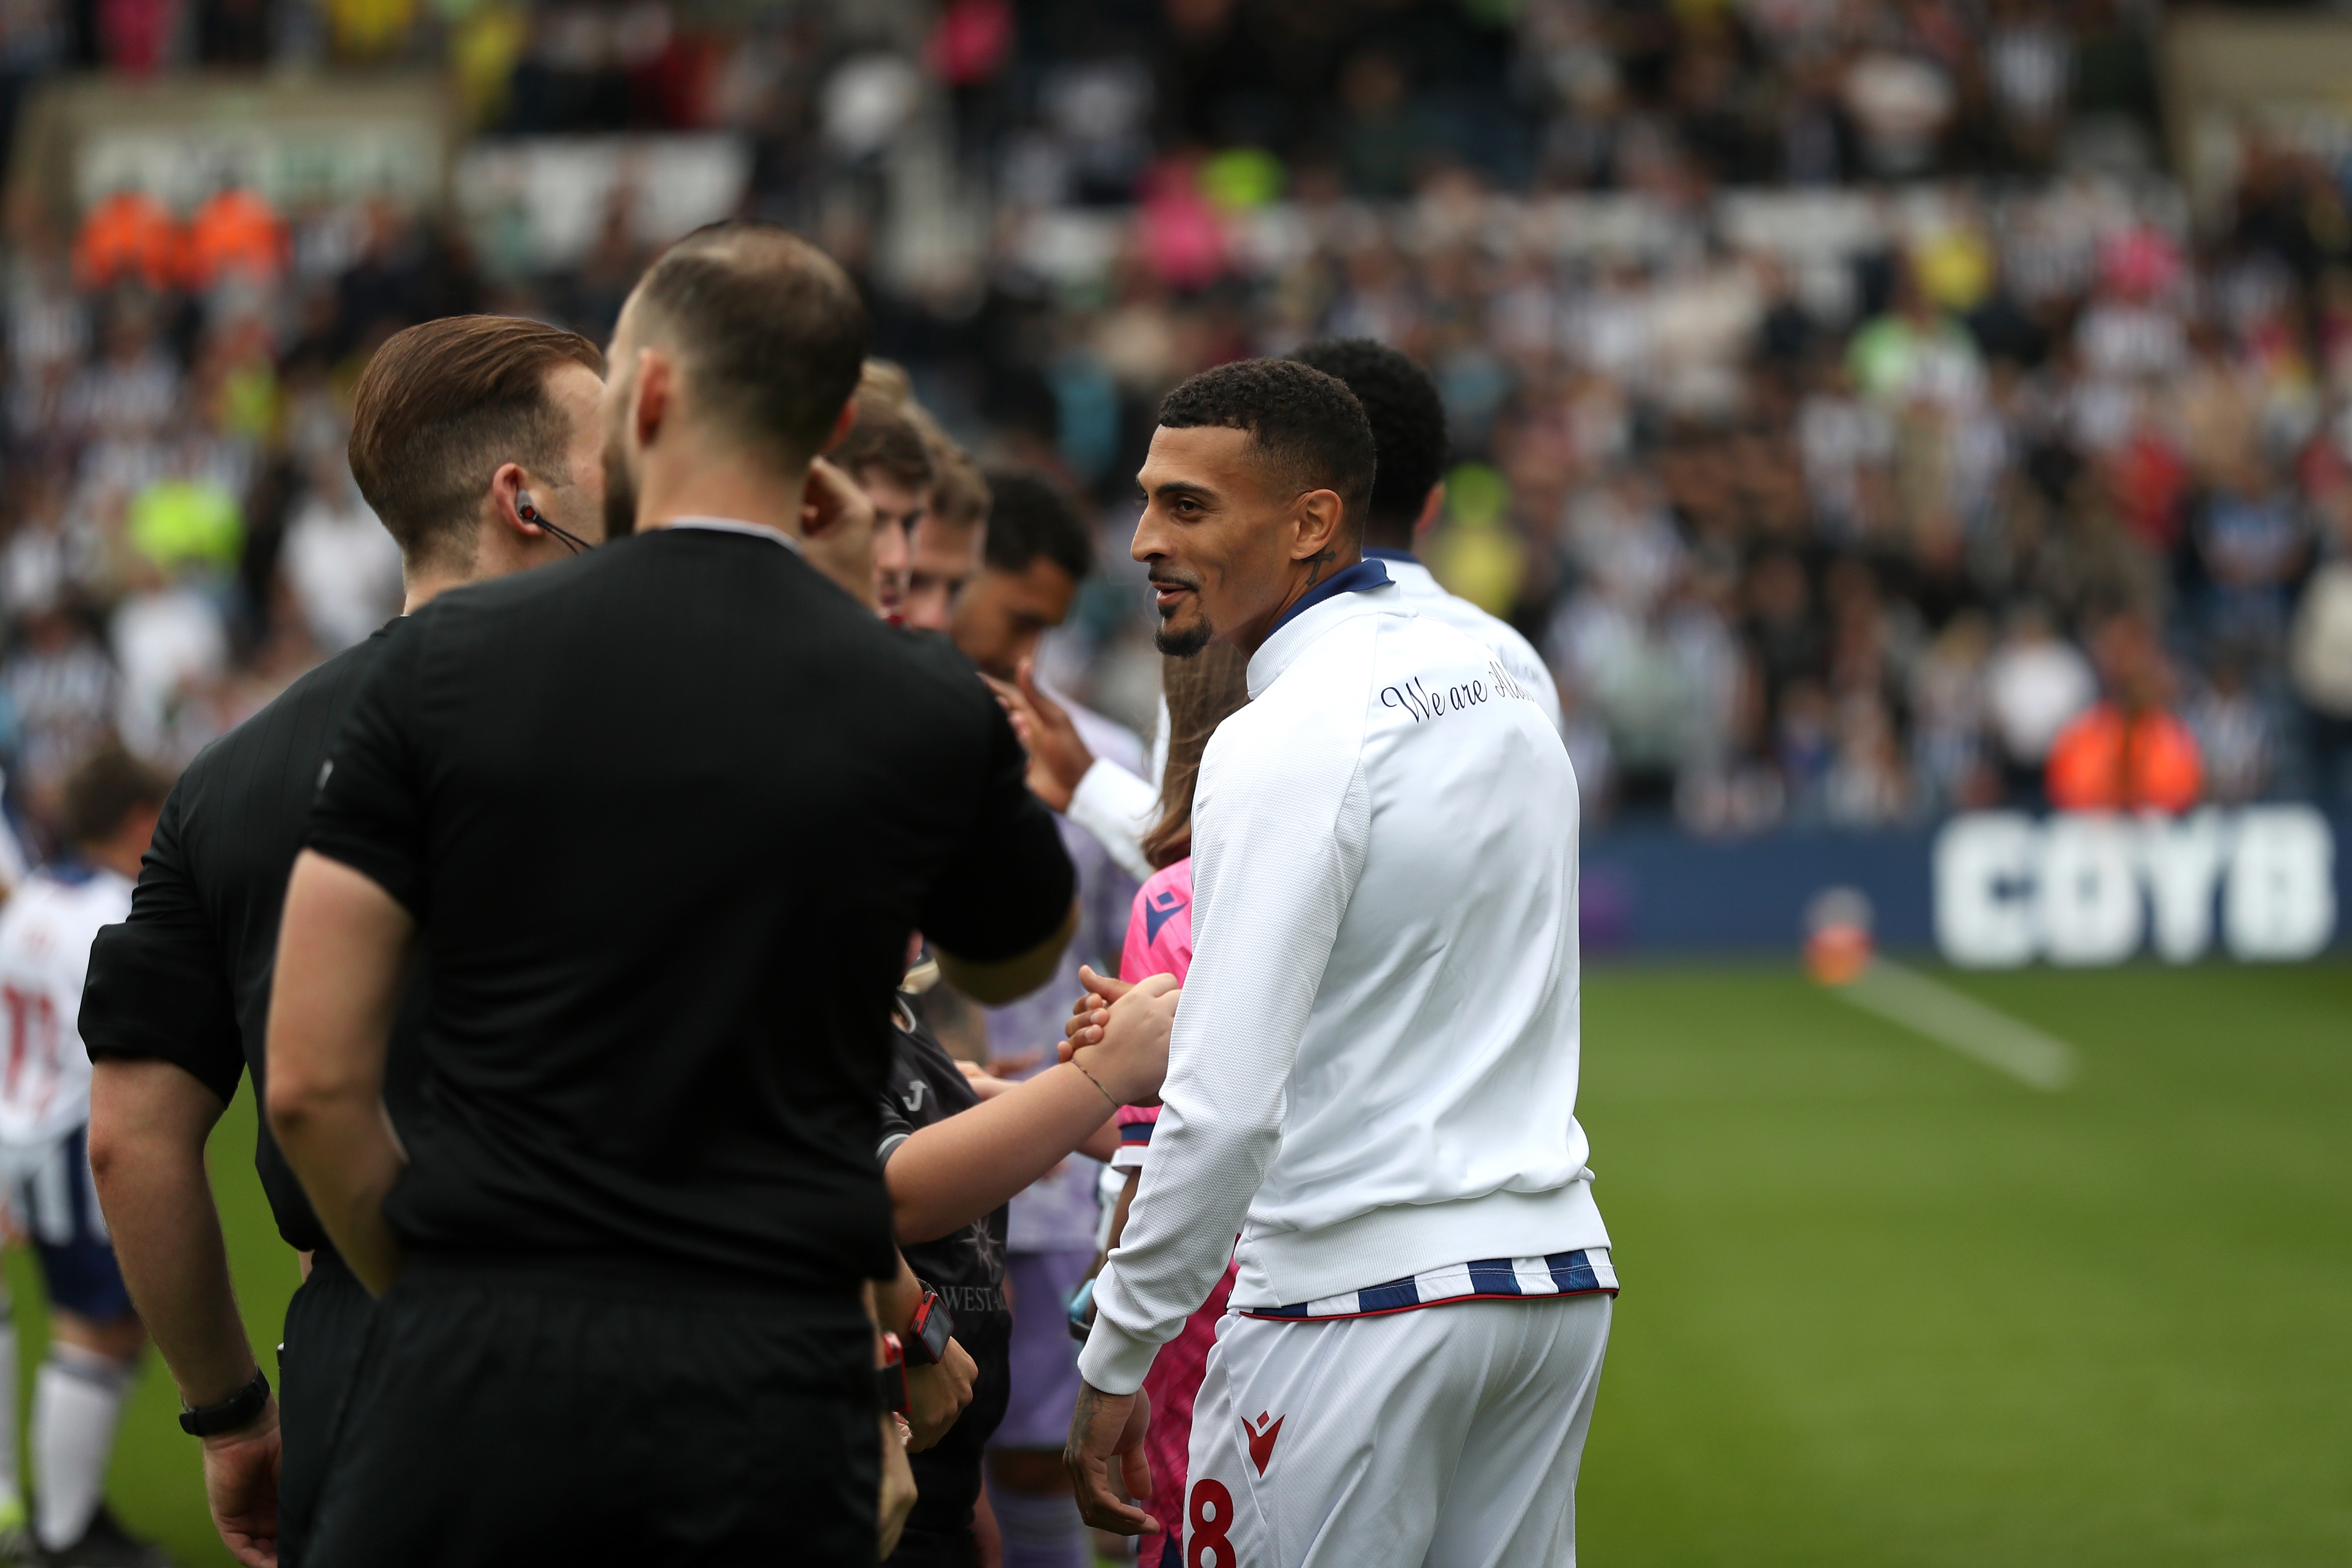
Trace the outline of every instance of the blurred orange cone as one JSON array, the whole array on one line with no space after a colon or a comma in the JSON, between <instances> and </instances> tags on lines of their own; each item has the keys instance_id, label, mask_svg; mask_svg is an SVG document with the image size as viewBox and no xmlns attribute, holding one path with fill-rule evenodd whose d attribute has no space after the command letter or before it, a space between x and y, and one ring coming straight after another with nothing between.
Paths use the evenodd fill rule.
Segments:
<instances>
[{"instance_id":1,"label":"blurred orange cone","mask_svg":"<svg viewBox=\"0 0 2352 1568\"><path fill-rule=\"evenodd\" d=\"M1872 931L1874 911L1868 897L1853 888L1835 887L1822 890L1808 905L1806 914L1807 935L1803 951L1806 968L1817 984L1843 986L1858 979L1870 964L1874 952Z\"/></svg>"}]
</instances>

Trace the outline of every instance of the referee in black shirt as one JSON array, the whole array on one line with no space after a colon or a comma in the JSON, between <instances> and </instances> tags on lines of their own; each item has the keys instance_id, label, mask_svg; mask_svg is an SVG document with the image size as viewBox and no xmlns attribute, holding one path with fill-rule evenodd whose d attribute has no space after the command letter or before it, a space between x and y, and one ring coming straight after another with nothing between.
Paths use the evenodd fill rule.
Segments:
<instances>
[{"instance_id":1,"label":"referee in black shirt","mask_svg":"<svg viewBox=\"0 0 2352 1568\"><path fill-rule=\"evenodd\" d=\"M446 595L392 633L343 730L289 890L269 1031L271 1123L334 1242L383 1303L331 1463L313 1549L332 1564L871 1563L879 1449L865 1280L895 1275L888 1203L875 1161L894 991L910 930L923 930L950 977L983 999L1020 994L1049 976L1072 919L1072 875L1007 721L968 668L889 626L801 556L805 509L830 529L840 477L811 461L840 431L868 338L865 312L848 278L812 247L766 225L728 225L690 237L657 259L624 310L611 353L606 479L615 543L544 572ZM378 1100L385 1044L411 946L429 963L425 1111L392 1138Z\"/></svg>"},{"instance_id":2,"label":"referee in black shirt","mask_svg":"<svg viewBox=\"0 0 2352 1568\"><path fill-rule=\"evenodd\" d=\"M312 1259L289 1315L280 1368L284 1416L254 1360L231 1288L203 1158L206 1139L246 1070L264 1088L263 1037L281 902L330 742L385 640L381 633L313 669L188 766L166 802L125 923L105 928L93 945L79 1026L95 1060L89 1149L105 1214L131 1293L192 1410L184 1424L204 1436L206 1483L217 1529L241 1563L298 1562L334 1413L357 1356L372 1303L333 1250L266 1127L255 1160L282 1237ZM351 458L362 491L401 546L407 609L414 611L450 585L549 563L604 536L600 353L583 337L526 320L478 316L447 319L397 333L378 351L357 385ZM410 1075L394 1071L388 1086L399 1118L412 1114Z\"/></svg>"}]
</instances>

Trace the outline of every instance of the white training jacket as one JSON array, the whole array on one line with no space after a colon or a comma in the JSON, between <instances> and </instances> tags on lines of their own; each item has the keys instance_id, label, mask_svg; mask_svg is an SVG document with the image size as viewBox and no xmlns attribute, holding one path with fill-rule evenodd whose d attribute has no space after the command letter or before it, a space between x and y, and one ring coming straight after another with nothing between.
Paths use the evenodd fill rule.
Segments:
<instances>
[{"instance_id":1,"label":"white training jacket","mask_svg":"<svg viewBox=\"0 0 2352 1568\"><path fill-rule=\"evenodd\" d=\"M1153 1149L1119 1246L1096 1284L1097 1321L1079 1360L1087 1382L1109 1394L1130 1393L1235 1256L1239 1310L1305 1302L1464 1261L1607 1247L1574 1107L1579 1074L1576 784L1563 746L1545 715L1479 643L1416 609L1396 585L1327 597L1280 626L1248 664L1249 705L1223 721L1206 750L1193 812L1193 959L1177 1016Z\"/></svg>"},{"instance_id":2,"label":"white training jacket","mask_svg":"<svg viewBox=\"0 0 2352 1568\"><path fill-rule=\"evenodd\" d=\"M1406 600L1415 609L1465 633L1490 651L1505 671L1537 703L1556 732L1565 734L1564 720L1553 675L1535 647L1512 625L1443 587L1429 568L1410 552L1368 547L1365 557L1381 561Z\"/></svg>"},{"instance_id":3,"label":"white training jacket","mask_svg":"<svg viewBox=\"0 0 2352 1568\"><path fill-rule=\"evenodd\" d=\"M1565 733L1564 719L1553 676L1536 648L1513 626L1444 588L1427 567L1408 551L1367 549L1366 557L1381 561L1390 578L1414 609L1463 631L1488 648L1507 675L1538 704L1557 733ZM1149 774L1142 777L1111 761L1099 757L1081 778L1066 815L1092 833L1114 858L1139 879L1147 879L1155 869L1142 853L1141 838L1158 818L1160 782L1166 760L1169 718L1164 696L1160 701Z\"/></svg>"}]
</instances>

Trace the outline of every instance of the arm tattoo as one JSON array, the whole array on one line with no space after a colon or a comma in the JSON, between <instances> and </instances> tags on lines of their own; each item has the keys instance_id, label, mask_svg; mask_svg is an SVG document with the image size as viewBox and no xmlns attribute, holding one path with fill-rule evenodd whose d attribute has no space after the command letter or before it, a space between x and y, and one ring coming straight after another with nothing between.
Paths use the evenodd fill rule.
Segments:
<instances>
[{"instance_id":1,"label":"arm tattoo","mask_svg":"<svg viewBox=\"0 0 2352 1568\"><path fill-rule=\"evenodd\" d=\"M1335 559L1336 552L1328 548L1308 559L1309 574L1305 586L1311 588L1319 581L1325 568Z\"/></svg>"},{"instance_id":2,"label":"arm tattoo","mask_svg":"<svg viewBox=\"0 0 2352 1568\"><path fill-rule=\"evenodd\" d=\"M1103 1396L1100 1391L1082 1380L1079 1394L1075 1402L1071 1429L1066 1447L1066 1464L1074 1463L1086 1452L1084 1446L1098 1411Z\"/></svg>"}]
</instances>

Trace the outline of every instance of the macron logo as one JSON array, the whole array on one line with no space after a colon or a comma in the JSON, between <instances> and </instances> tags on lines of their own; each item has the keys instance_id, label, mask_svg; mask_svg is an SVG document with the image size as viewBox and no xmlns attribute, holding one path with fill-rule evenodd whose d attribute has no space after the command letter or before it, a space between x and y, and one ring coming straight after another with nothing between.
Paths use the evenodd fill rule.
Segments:
<instances>
[{"instance_id":1,"label":"macron logo","mask_svg":"<svg viewBox=\"0 0 2352 1568\"><path fill-rule=\"evenodd\" d=\"M1269 1416L1263 1411L1255 1423L1243 1418L1249 1453L1259 1476L1264 1477L1285 1418Z\"/></svg>"},{"instance_id":2,"label":"macron logo","mask_svg":"<svg viewBox=\"0 0 2352 1568\"><path fill-rule=\"evenodd\" d=\"M1171 889L1165 889L1154 899L1146 902L1145 912L1147 943L1155 941L1159 931L1173 915L1185 908L1185 900Z\"/></svg>"}]
</instances>

